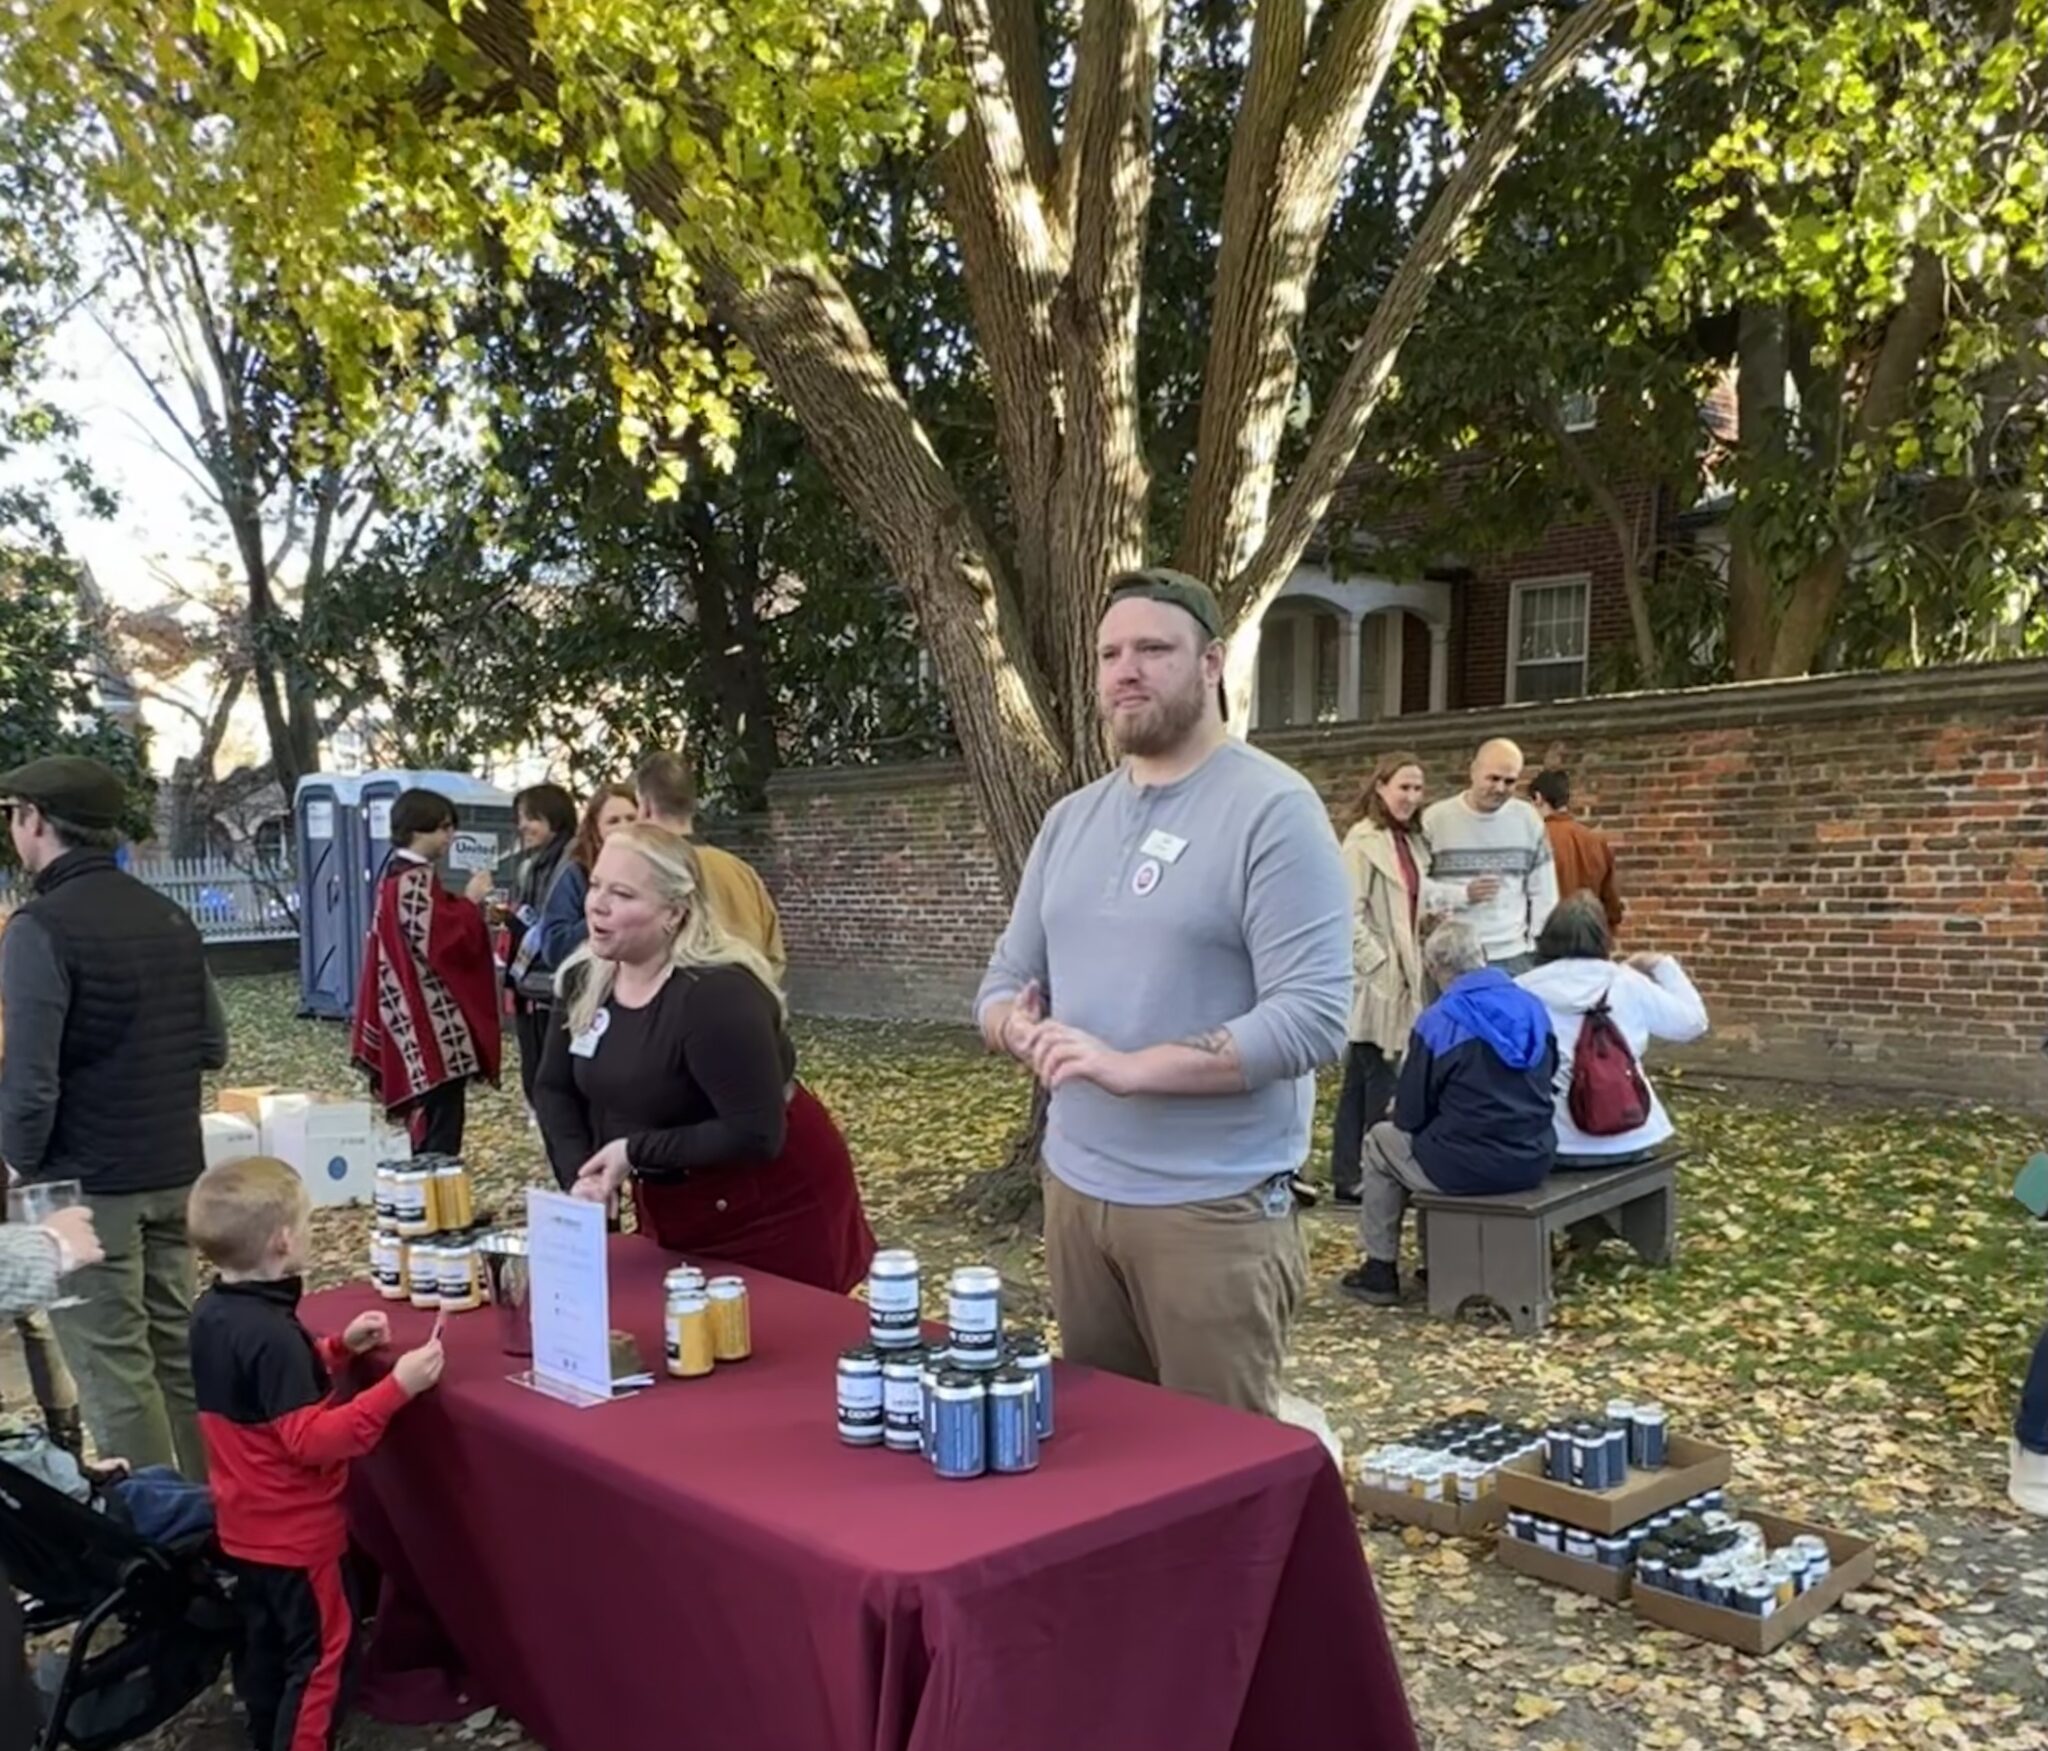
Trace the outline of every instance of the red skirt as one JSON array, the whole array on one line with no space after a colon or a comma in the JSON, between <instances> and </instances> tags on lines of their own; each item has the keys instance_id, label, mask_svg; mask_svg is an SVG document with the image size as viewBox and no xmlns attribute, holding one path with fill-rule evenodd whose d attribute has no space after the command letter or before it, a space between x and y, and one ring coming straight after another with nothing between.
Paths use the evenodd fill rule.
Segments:
<instances>
[{"instance_id":1,"label":"red skirt","mask_svg":"<svg viewBox=\"0 0 2048 1751\"><path fill-rule=\"evenodd\" d=\"M785 1146L773 1161L731 1162L667 1182L634 1180L634 1193L640 1228L664 1248L745 1266L838 1293L846 1293L863 1279L876 1248L861 1202L850 1152L830 1113L799 1083L788 1106Z\"/></svg>"}]
</instances>

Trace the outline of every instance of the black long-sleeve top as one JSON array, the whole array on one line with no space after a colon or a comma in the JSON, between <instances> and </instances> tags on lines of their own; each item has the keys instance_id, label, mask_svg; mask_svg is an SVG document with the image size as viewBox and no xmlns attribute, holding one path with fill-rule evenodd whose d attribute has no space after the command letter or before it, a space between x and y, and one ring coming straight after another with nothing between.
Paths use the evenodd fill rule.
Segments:
<instances>
[{"instance_id":1,"label":"black long-sleeve top","mask_svg":"<svg viewBox=\"0 0 2048 1751\"><path fill-rule=\"evenodd\" d=\"M739 966L678 970L650 1002L636 1010L611 1000L595 1050L586 1056L571 1051L566 1004L558 1005L533 1094L551 1161L571 1177L600 1146L624 1137L633 1170L647 1178L669 1178L730 1161L774 1159L784 1147L788 1087L795 1074L795 1054L773 997L752 974Z\"/></svg>"}]
</instances>

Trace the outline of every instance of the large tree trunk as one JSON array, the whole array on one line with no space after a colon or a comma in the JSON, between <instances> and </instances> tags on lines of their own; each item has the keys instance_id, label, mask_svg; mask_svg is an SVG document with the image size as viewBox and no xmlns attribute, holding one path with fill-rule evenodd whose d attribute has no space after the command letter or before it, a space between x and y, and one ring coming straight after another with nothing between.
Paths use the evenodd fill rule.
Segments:
<instances>
[{"instance_id":1,"label":"large tree trunk","mask_svg":"<svg viewBox=\"0 0 2048 1751\"><path fill-rule=\"evenodd\" d=\"M1420 319L1434 286L1480 218L1484 203L1551 95L1575 73L1579 61L1632 7L1632 0L1590 0L1554 31L1537 61L1490 115L1433 201L1418 232L1380 298L1294 477L1280 494L1262 539L1246 565L1225 585L1222 604L1233 643L1225 673L1232 715L1239 723L1248 718L1255 674L1256 626L1298 562L1356 457L1365 429L1392 376L1401 347Z\"/></svg>"}]
</instances>

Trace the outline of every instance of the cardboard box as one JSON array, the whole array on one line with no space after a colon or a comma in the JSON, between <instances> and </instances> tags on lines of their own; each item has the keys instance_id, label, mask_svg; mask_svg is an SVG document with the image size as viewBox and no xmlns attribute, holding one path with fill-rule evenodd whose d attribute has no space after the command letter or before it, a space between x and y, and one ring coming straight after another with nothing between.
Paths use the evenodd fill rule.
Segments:
<instances>
[{"instance_id":1,"label":"cardboard box","mask_svg":"<svg viewBox=\"0 0 2048 1751\"><path fill-rule=\"evenodd\" d=\"M228 1162L250 1158L260 1153L260 1131L255 1122L239 1113L215 1112L202 1115L201 1122L205 1165L209 1168Z\"/></svg>"},{"instance_id":2,"label":"cardboard box","mask_svg":"<svg viewBox=\"0 0 2048 1751\"><path fill-rule=\"evenodd\" d=\"M271 1151L294 1167L305 1183L315 1206L373 1202L376 1166L383 1155L380 1132L368 1103L360 1101L309 1101L277 1110L271 1126L278 1145Z\"/></svg>"},{"instance_id":3,"label":"cardboard box","mask_svg":"<svg viewBox=\"0 0 2048 1751\"><path fill-rule=\"evenodd\" d=\"M1369 1487L1361 1482L1354 1485L1354 1503L1359 1512L1404 1524L1417 1525L1447 1536L1481 1537L1500 1525L1506 1512L1497 1492L1492 1490L1473 1503L1428 1501L1409 1493Z\"/></svg>"},{"instance_id":4,"label":"cardboard box","mask_svg":"<svg viewBox=\"0 0 2048 1751\"><path fill-rule=\"evenodd\" d=\"M272 1085L228 1087L221 1090L216 1103L216 1110L221 1113L239 1115L257 1127L260 1139L264 1098L284 1092Z\"/></svg>"},{"instance_id":5,"label":"cardboard box","mask_svg":"<svg viewBox=\"0 0 2048 1751\"><path fill-rule=\"evenodd\" d=\"M1631 1600L1635 1611L1647 1620L1757 1656L1767 1655L1796 1635L1855 1588L1866 1585L1876 1572L1874 1543L1820 1524L1793 1520L1747 1508L1742 1516L1757 1522L1774 1548L1804 1533L1822 1536L1829 1546L1833 1568L1820 1585L1764 1619L1751 1617L1739 1611L1701 1603L1652 1586L1635 1590Z\"/></svg>"},{"instance_id":6,"label":"cardboard box","mask_svg":"<svg viewBox=\"0 0 2048 1751\"><path fill-rule=\"evenodd\" d=\"M1667 1466L1654 1470L1630 1470L1623 1485L1605 1491L1590 1491L1544 1478L1541 1455L1530 1455L1509 1463L1499 1474L1498 1492L1506 1508L1521 1509L1596 1533L1614 1534L1707 1490L1725 1485L1732 1471L1730 1450L1692 1438L1673 1434L1667 1444Z\"/></svg>"},{"instance_id":7,"label":"cardboard box","mask_svg":"<svg viewBox=\"0 0 2048 1751\"><path fill-rule=\"evenodd\" d=\"M1507 1567L1561 1587L1598 1597L1611 1602L1620 1602L1630 1597L1631 1569L1617 1568L1555 1552L1503 1532L1497 1540L1496 1558Z\"/></svg>"}]
</instances>

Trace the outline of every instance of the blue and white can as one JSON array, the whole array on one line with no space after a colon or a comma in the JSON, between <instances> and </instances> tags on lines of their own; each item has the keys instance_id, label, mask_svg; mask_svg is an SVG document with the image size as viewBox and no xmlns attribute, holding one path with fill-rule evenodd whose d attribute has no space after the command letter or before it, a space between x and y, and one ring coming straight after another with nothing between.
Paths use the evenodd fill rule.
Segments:
<instances>
[{"instance_id":1,"label":"blue and white can","mask_svg":"<svg viewBox=\"0 0 2048 1751\"><path fill-rule=\"evenodd\" d=\"M1037 1431L1034 1381L1020 1369L1004 1368L992 1376L987 1387L988 1439L988 1465L993 1472L1014 1474L1035 1470L1039 1462L1040 1439Z\"/></svg>"},{"instance_id":2,"label":"blue and white can","mask_svg":"<svg viewBox=\"0 0 2048 1751\"><path fill-rule=\"evenodd\" d=\"M980 1377L954 1369L941 1376L934 1390L934 1422L932 1464L935 1474L945 1479L967 1479L981 1476L987 1469L986 1391Z\"/></svg>"},{"instance_id":3,"label":"blue and white can","mask_svg":"<svg viewBox=\"0 0 2048 1751\"><path fill-rule=\"evenodd\" d=\"M1633 1405L1630 1422L1629 1449L1630 1463L1640 1469L1657 1469L1665 1466L1668 1440L1666 1415L1661 1403L1646 1401Z\"/></svg>"},{"instance_id":4,"label":"blue and white can","mask_svg":"<svg viewBox=\"0 0 2048 1751\"><path fill-rule=\"evenodd\" d=\"M925 1347L920 1360L921 1451L928 1460L932 1457L935 1389L940 1376L951 1369L950 1349L943 1344Z\"/></svg>"},{"instance_id":5,"label":"blue and white can","mask_svg":"<svg viewBox=\"0 0 2048 1751\"><path fill-rule=\"evenodd\" d=\"M950 1279L948 1305L949 1346L956 1366L970 1371L991 1371L1001 1363L1001 1275L996 1269L984 1265L957 1268Z\"/></svg>"},{"instance_id":6,"label":"blue and white can","mask_svg":"<svg viewBox=\"0 0 2048 1751\"><path fill-rule=\"evenodd\" d=\"M892 1451L919 1452L923 1446L923 1420L920 1358L893 1353L882 1362L884 1443Z\"/></svg>"},{"instance_id":7,"label":"blue and white can","mask_svg":"<svg viewBox=\"0 0 2048 1751\"><path fill-rule=\"evenodd\" d=\"M915 1253L907 1249L890 1249L875 1253L868 1276L871 1344L879 1350L912 1349L921 1343L921 1283L919 1262Z\"/></svg>"},{"instance_id":8,"label":"blue and white can","mask_svg":"<svg viewBox=\"0 0 2048 1751\"><path fill-rule=\"evenodd\" d=\"M1034 1331L1019 1332L1005 1348L1010 1365L1024 1372L1034 1383L1035 1419L1038 1437L1041 1442L1052 1438L1055 1429L1054 1406L1054 1383L1051 1352L1041 1332Z\"/></svg>"},{"instance_id":9,"label":"blue and white can","mask_svg":"<svg viewBox=\"0 0 2048 1751\"><path fill-rule=\"evenodd\" d=\"M843 1352L837 1362L837 1425L840 1440L852 1446L880 1446L884 1437L883 1385L880 1358L872 1348L862 1347Z\"/></svg>"}]
</instances>

